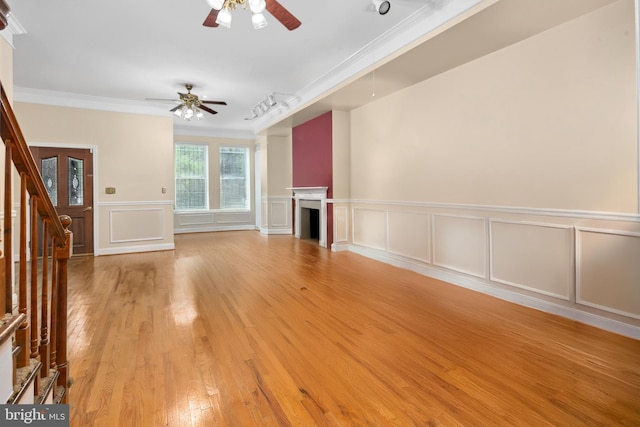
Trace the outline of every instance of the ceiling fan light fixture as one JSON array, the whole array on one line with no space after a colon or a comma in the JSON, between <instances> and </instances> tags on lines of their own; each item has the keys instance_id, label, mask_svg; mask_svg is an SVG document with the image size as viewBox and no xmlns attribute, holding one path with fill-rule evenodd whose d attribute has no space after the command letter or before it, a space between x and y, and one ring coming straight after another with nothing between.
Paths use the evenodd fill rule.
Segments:
<instances>
[{"instance_id":1,"label":"ceiling fan light fixture","mask_svg":"<svg viewBox=\"0 0 640 427\"><path fill-rule=\"evenodd\" d=\"M380 15L384 15L388 13L390 9L390 2L387 0L372 0L375 9Z\"/></svg>"},{"instance_id":2,"label":"ceiling fan light fixture","mask_svg":"<svg viewBox=\"0 0 640 427\"><path fill-rule=\"evenodd\" d=\"M221 10L225 2L225 0L207 0L208 5L212 8L217 10Z\"/></svg>"},{"instance_id":3,"label":"ceiling fan light fixture","mask_svg":"<svg viewBox=\"0 0 640 427\"><path fill-rule=\"evenodd\" d=\"M195 115L197 119L197 120L201 120L204 116L204 115L200 109L196 109Z\"/></svg>"},{"instance_id":4,"label":"ceiling fan light fixture","mask_svg":"<svg viewBox=\"0 0 640 427\"><path fill-rule=\"evenodd\" d=\"M259 29L263 28L268 25L268 23L263 13L254 13L252 16L252 21L254 29Z\"/></svg>"},{"instance_id":5,"label":"ceiling fan light fixture","mask_svg":"<svg viewBox=\"0 0 640 427\"><path fill-rule=\"evenodd\" d=\"M219 11L216 21L216 23L219 25L229 28L231 27L232 16L230 12L226 8Z\"/></svg>"}]
</instances>

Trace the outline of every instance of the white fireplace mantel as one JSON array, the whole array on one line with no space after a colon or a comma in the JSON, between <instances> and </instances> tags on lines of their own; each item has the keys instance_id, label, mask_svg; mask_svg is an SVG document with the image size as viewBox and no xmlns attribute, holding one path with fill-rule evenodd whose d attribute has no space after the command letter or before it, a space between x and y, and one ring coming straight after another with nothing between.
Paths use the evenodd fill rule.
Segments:
<instances>
[{"instance_id":1,"label":"white fireplace mantel","mask_svg":"<svg viewBox=\"0 0 640 427\"><path fill-rule=\"evenodd\" d=\"M301 200L313 200L320 201L319 228L319 246L327 248L327 193L328 187L292 187L287 189L292 191L296 201L295 206L295 221L294 228L296 237L300 239L301 233L300 227L301 209Z\"/></svg>"},{"instance_id":2,"label":"white fireplace mantel","mask_svg":"<svg viewBox=\"0 0 640 427\"><path fill-rule=\"evenodd\" d=\"M326 198L328 187L292 187L286 189L293 191L295 199L300 199L321 200Z\"/></svg>"}]
</instances>

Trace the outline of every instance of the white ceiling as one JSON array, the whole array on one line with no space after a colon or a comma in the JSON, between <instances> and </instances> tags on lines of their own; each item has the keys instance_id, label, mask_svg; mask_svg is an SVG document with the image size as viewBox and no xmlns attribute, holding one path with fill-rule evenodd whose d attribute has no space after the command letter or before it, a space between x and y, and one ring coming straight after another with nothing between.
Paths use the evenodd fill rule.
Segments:
<instances>
[{"instance_id":1,"label":"white ceiling","mask_svg":"<svg viewBox=\"0 0 640 427\"><path fill-rule=\"evenodd\" d=\"M212 100L225 100L229 105L214 107L220 114L208 115L199 122L174 119L175 133L241 137L250 137L269 128L278 129L278 124L295 125L333 108L348 110L513 43L611 2L604 0L391 0L391 11L382 17L373 11L370 0L278 0L303 23L298 29L289 32L268 13L269 26L253 31L248 10L235 10L231 29L203 27L202 23L210 10L205 0L113 0L106 2L67 0L9 0L15 23L13 35L15 100L170 116L169 110L176 104L145 101L146 98L177 98L176 91L184 91L184 83L195 84L194 93ZM283 104L261 118L250 120L252 107L273 92Z\"/></svg>"}]
</instances>

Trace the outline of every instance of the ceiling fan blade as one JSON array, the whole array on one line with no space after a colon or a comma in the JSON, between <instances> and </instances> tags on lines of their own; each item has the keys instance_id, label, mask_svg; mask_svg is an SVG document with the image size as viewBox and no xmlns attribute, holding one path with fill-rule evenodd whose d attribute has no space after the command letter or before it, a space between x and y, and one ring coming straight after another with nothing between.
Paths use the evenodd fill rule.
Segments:
<instances>
[{"instance_id":1,"label":"ceiling fan blade","mask_svg":"<svg viewBox=\"0 0 640 427\"><path fill-rule=\"evenodd\" d=\"M300 26L301 22L283 6L276 0L266 0L266 9L279 21L290 31L294 30Z\"/></svg>"},{"instance_id":2,"label":"ceiling fan blade","mask_svg":"<svg viewBox=\"0 0 640 427\"><path fill-rule=\"evenodd\" d=\"M218 101L204 100L200 100L200 103L203 104L208 104L223 105L227 105L227 103L223 101Z\"/></svg>"},{"instance_id":3,"label":"ceiling fan blade","mask_svg":"<svg viewBox=\"0 0 640 427\"><path fill-rule=\"evenodd\" d=\"M169 111L173 113L174 112L176 111L184 105L185 104L181 104L177 106L169 110Z\"/></svg>"},{"instance_id":4,"label":"ceiling fan blade","mask_svg":"<svg viewBox=\"0 0 640 427\"><path fill-rule=\"evenodd\" d=\"M218 27L218 25L216 22L217 17L219 11L215 9L212 9L208 16L206 18L202 25L208 27Z\"/></svg>"},{"instance_id":5,"label":"ceiling fan blade","mask_svg":"<svg viewBox=\"0 0 640 427\"><path fill-rule=\"evenodd\" d=\"M217 114L217 111L215 111L205 106L201 105L200 104L199 108L211 114Z\"/></svg>"}]
</instances>

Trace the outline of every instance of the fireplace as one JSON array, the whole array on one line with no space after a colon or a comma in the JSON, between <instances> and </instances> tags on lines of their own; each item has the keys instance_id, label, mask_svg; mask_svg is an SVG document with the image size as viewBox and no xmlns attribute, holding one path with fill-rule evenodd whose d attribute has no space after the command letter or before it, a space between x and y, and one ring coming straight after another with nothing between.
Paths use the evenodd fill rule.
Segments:
<instances>
[{"instance_id":1,"label":"fireplace","mask_svg":"<svg viewBox=\"0 0 640 427\"><path fill-rule=\"evenodd\" d=\"M296 238L317 239L320 246L327 247L327 206L326 199L328 187L295 187L289 189L293 191L295 203L295 222L294 227Z\"/></svg>"}]
</instances>

